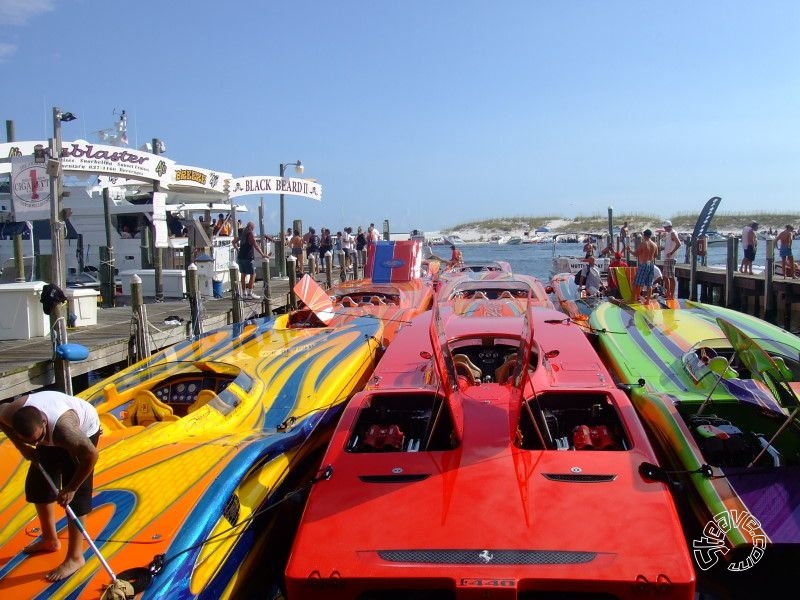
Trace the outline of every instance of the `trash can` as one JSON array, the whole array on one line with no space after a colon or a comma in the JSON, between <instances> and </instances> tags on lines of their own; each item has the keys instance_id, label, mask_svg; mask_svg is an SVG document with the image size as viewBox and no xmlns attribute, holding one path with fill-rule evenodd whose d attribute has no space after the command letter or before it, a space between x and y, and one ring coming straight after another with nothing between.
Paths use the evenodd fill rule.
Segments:
<instances>
[{"instance_id":1,"label":"trash can","mask_svg":"<svg viewBox=\"0 0 800 600\"><path fill-rule=\"evenodd\" d=\"M223 280L216 277L212 281L213 297L218 299L223 297Z\"/></svg>"},{"instance_id":2,"label":"trash can","mask_svg":"<svg viewBox=\"0 0 800 600\"><path fill-rule=\"evenodd\" d=\"M41 281L0 284L0 328L0 340L25 340L45 336L49 333L49 318L43 311L40 299L45 283Z\"/></svg>"}]
</instances>

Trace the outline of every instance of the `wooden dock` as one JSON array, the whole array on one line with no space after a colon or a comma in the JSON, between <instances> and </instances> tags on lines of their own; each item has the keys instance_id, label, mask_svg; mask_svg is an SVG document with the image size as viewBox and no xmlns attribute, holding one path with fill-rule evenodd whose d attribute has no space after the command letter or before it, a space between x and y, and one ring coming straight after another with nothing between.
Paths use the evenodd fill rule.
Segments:
<instances>
[{"instance_id":1,"label":"wooden dock","mask_svg":"<svg viewBox=\"0 0 800 600\"><path fill-rule=\"evenodd\" d=\"M697 293L694 299L744 312L776 324L796 334L800 329L800 279L785 278L779 275L767 278L765 273L749 275L735 271L729 273L725 270L698 266L695 275ZM678 295L682 298L690 298L690 265L678 264L675 269L678 286Z\"/></svg>"},{"instance_id":2,"label":"wooden dock","mask_svg":"<svg viewBox=\"0 0 800 600\"><path fill-rule=\"evenodd\" d=\"M85 389L88 373L127 362L131 352L134 326L132 309L128 298L127 306L117 306L113 308L97 308L97 325L68 329L68 342L86 346L90 351L88 360L70 363L74 391ZM23 340L0 341L0 399L4 399L52 385L55 381L53 366L53 346L50 336ZM155 302L153 298L146 299L147 329L153 352L189 338L191 315L189 299ZM233 322L233 302L229 292L222 299L204 298L202 302L202 318L204 332ZM270 283L271 293L271 309L287 304L290 280L272 279ZM244 319L265 314L266 304L261 300L245 300L242 315ZM178 317L181 324L168 324L173 321L167 317ZM324 286L324 275L316 280ZM125 298L118 298L118 302L125 302Z\"/></svg>"}]
</instances>

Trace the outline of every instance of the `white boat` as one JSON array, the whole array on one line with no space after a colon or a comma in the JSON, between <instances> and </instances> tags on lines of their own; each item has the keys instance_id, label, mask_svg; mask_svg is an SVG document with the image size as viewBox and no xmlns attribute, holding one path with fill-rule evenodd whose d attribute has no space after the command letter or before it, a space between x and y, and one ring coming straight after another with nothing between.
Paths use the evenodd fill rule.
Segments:
<instances>
[{"instance_id":1,"label":"white boat","mask_svg":"<svg viewBox=\"0 0 800 600\"><path fill-rule=\"evenodd\" d=\"M68 275L99 270L101 262L100 248L108 245L108 234L114 251L114 266L118 273L143 269L143 255L147 258L147 250L142 248L141 232L152 225L153 217L152 195L143 191L146 185L128 185L109 188L109 215L110 227L107 234L102 187L97 185L64 187L69 193L62 201L67 215L67 233L64 245L64 260ZM215 218L221 213L227 216L231 210L230 204L219 198L210 198L202 203L197 195L167 191L166 208L169 213L194 230L193 222L200 216ZM51 255L50 230L49 221L28 221L28 230L22 232L24 257L27 265L34 255ZM224 282L229 281L229 269L235 257L231 236L212 236L210 249L215 277ZM189 235L168 237L162 252L163 269L185 268L184 249L191 241ZM12 231L19 230L8 223L0 225L0 265L7 264L14 256ZM243 212L244 208L238 208L237 214ZM26 275L31 276L30 270L26 268Z\"/></svg>"},{"instance_id":2,"label":"white boat","mask_svg":"<svg viewBox=\"0 0 800 600\"><path fill-rule=\"evenodd\" d=\"M453 234L449 235L444 235L443 238L444 244L452 246L455 245L455 246L464 245L466 242L457 234Z\"/></svg>"},{"instance_id":3,"label":"white boat","mask_svg":"<svg viewBox=\"0 0 800 600\"><path fill-rule=\"evenodd\" d=\"M568 272L574 274L578 272L586 263L585 256L567 255L557 255L556 252L558 248L557 245L561 236L553 235L553 258L552 273L555 274ZM595 255L595 264L604 280L607 276L610 261L610 257L602 257ZM591 237L596 237L596 235L590 234L564 234L571 238L582 239L588 235Z\"/></svg>"},{"instance_id":4,"label":"white boat","mask_svg":"<svg viewBox=\"0 0 800 600\"><path fill-rule=\"evenodd\" d=\"M200 216L208 221L222 214L234 218L247 210L244 206L233 207L224 185L233 175L216 171L181 165L159 154L152 154L150 145L137 150L126 148L126 118L123 110L111 147L78 140L64 143L64 147L82 148L78 156L87 157L91 151L108 157L107 161L121 161L135 165L152 162L157 178L169 173L169 178L160 180L157 209L163 199L165 211L154 210L153 184L146 179L154 174L131 165L123 176L103 174L90 170L70 170L68 166L63 167L63 218L65 225L64 264L69 278L85 271L99 271L101 263L100 248L109 245L114 249L114 266L116 273L141 270L153 262L139 235L143 231L159 231L156 237L162 250L163 269L185 269L184 250L187 246L208 248L215 280L229 281L229 268L236 258L231 236L206 236L203 227L196 225ZM20 218L18 223L13 222L11 188L0 185L0 267L14 259L14 236L21 233L27 278L33 277L30 266L36 256L52 254L49 208L39 209ZM24 156L34 154L41 142L14 142L2 144L2 156ZM168 228L154 214L163 215L167 220L176 219L186 226L186 233L168 235ZM0 173L11 173L10 161L1 161ZM109 141L108 129L98 132L102 144ZM104 189L108 192L108 211L105 210Z\"/></svg>"},{"instance_id":5,"label":"white boat","mask_svg":"<svg viewBox=\"0 0 800 600\"><path fill-rule=\"evenodd\" d=\"M514 236L509 238L506 243L512 245L516 245L524 243L522 238L518 236Z\"/></svg>"}]
</instances>

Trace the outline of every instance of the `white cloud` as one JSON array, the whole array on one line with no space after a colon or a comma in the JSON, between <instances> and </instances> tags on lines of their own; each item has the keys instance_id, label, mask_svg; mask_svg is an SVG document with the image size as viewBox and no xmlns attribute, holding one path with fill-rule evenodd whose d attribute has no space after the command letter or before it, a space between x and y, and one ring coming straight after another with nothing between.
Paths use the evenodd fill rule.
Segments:
<instances>
[{"instance_id":1,"label":"white cloud","mask_svg":"<svg viewBox=\"0 0 800 600\"><path fill-rule=\"evenodd\" d=\"M0 23L7 25L23 25L31 19L54 9L55 0L0 0Z\"/></svg>"},{"instance_id":2,"label":"white cloud","mask_svg":"<svg viewBox=\"0 0 800 600\"><path fill-rule=\"evenodd\" d=\"M2 62L9 58L16 52L17 48L14 44L0 42L0 62Z\"/></svg>"}]
</instances>

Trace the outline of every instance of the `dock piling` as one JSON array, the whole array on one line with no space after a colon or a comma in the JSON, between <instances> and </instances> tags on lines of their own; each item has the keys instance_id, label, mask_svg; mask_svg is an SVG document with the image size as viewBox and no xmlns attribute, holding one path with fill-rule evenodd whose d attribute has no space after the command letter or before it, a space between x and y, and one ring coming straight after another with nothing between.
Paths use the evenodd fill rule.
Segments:
<instances>
[{"instance_id":1,"label":"dock piling","mask_svg":"<svg viewBox=\"0 0 800 600\"><path fill-rule=\"evenodd\" d=\"M238 323L242 322L243 307L242 304L242 290L238 266L235 262L230 264L229 273L231 286L232 302L232 319L234 323Z\"/></svg>"},{"instance_id":2,"label":"dock piling","mask_svg":"<svg viewBox=\"0 0 800 600\"><path fill-rule=\"evenodd\" d=\"M136 325L135 342L135 346L136 356L134 360L129 359L129 363L136 362L151 355L150 342L147 331L147 313L143 298L142 279L135 273L131 278L131 304L134 321Z\"/></svg>"}]
</instances>

